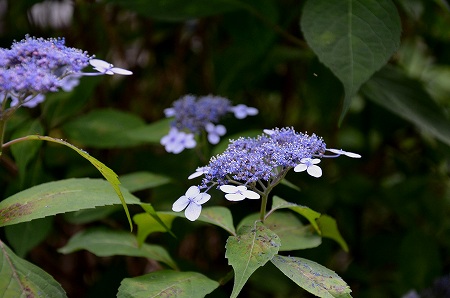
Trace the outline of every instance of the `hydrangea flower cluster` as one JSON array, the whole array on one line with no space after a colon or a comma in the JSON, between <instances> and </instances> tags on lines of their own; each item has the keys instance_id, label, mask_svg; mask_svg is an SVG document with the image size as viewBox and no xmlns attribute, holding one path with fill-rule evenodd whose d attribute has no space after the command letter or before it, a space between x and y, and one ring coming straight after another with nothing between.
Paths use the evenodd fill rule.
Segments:
<instances>
[{"instance_id":1,"label":"hydrangea flower cluster","mask_svg":"<svg viewBox=\"0 0 450 298\"><path fill-rule=\"evenodd\" d=\"M197 186L190 186L197 189L195 195L205 194L210 189L215 186L225 193L225 198L231 201L239 201L245 199L259 199L261 196L267 200L267 196L273 187L280 183L290 169L299 172L305 171L310 175L317 178L322 176L322 170L318 165L323 157L336 157L343 155L354 158L361 158L359 154L333 149L327 149L323 139L314 134L310 135L303 133L297 132L292 128L276 128L272 130L264 130L264 134L254 138L240 138L231 142L228 147L223 153L211 158L208 165L197 170L187 178L192 179L204 175L201 185ZM190 220L196 220L200 214L201 205L208 200L199 200L187 194L179 198L174 204L173 211L183 211L176 207L182 205L186 207L185 215ZM325 153L331 151L331 155ZM199 191L205 189L204 193Z\"/></svg>"},{"instance_id":2,"label":"hydrangea flower cluster","mask_svg":"<svg viewBox=\"0 0 450 298\"><path fill-rule=\"evenodd\" d=\"M85 75L94 75L111 74L110 68L114 70L113 65L101 60L95 59L84 51L78 49L65 46L65 40L62 38L52 38L46 39L26 36L22 41L13 43L10 49L0 48L0 103L2 103L2 110L6 108L5 104L7 99L11 99L10 107L16 107L21 106L34 107L45 99L44 94L61 90L69 91L77 85L79 77ZM95 70L100 71L97 73L84 73L80 71L90 64L93 65ZM131 72L125 70L119 69L119 74L131 74ZM102 68L97 67L99 63L102 63Z\"/></svg>"},{"instance_id":3,"label":"hydrangea flower cluster","mask_svg":"<svg viewBox=\"0 0 450 298\"><path fill-rule=\"evenodd\" d=\"M254 115L258 114L258 109L241 104L236 106L232 106L230 101L224 97L210 95L199 97L192 95L185 95L173 103L173 107L164 110L165 116L175 118L171 125L171 129L168 135L164 136L161 140L161 144L165 146L166 151L172 153L177 154L188 148L192 148L196 146L196 142L194 136L206 132L208 141L212 144L216 144L220 141L220 137L226 134L226 129L222 124L217 124L222 117L231 111L237 119L242 119L250 115Z\"/></svg>"}]
</instances>

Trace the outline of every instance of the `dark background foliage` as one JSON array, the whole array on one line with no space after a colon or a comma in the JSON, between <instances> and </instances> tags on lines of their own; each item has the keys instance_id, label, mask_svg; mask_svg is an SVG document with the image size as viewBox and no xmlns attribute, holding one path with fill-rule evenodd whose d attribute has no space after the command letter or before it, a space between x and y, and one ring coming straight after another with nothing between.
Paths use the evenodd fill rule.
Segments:
<instances>
[{"instance_id":1,"label":"dark background foliage","mask_svg":"<svg viewBox=\"0 0 450 298\"><path fill-rule=\"evenodd\" d=\"M228 98L235 104L242 103L259 108L259 115L242 121L225 119L229 137L247 131L286 126L323 136L328 146L359 153L364 157L359 160L341 158L323 161L324 176L319 180L303 175L289 175L287 179L301 188L301 193L280 185L274 193L334 217L350 248L350 253L343 252L334 241L326 240L318 248L294 252L298 256L309 258L336 271L352 288L354 297L399 297L413 289L419 292L432 286L435 279L448 275L444 287L450 288L450 212L449 147L421 127L405 120L401 110L393 111L369 99L372 86L366 85L354 100L342 124L338 126L343 96L342 85L317 58L304 41L298 24L304 1L245 1L253 10L234 9L226 0L212 6L201 0L158 11L151 1L74 1L72 16L55 25L39 21L39 16L32 16L31 9L38 1L4 1L0 3L0 47L9 48L13 40L21 40L26 34L42 37L65 37L67 46L79 48L135 73L129 77L84 78L75 91L69 94L51 94L43 105L33 110L22 110L8 123L7 140L18 134L37 133L63 138L83 148L121 175L142 170L166 175L172 178L171 184L135 193L141 200L151 202L156 210L169 210L173 201L185 192L190 183L185 178L198 166L204 164L191 150L178 155L168 155L157 141L126 143L131 141L115 131L110 137L123 140L112 145L86 140L90 130L89 114L98 110L111 109L129 113L123 120L123 130L132 131L142 123L152 123L164 118L163 109L184 94L217 94ZM411 90L417 94L424 94L447 116L450 108L450 15L446 1L399 1L395 2L401 17L403 29L401 47L388 63L412 79ZM63 256L56 251L75 233L87 225L71 223L63 216L56 216L46 224L45 240L26 254L27 259L44 269L60 282L70 297L114 296L123 277L136 276L160 268L156 262L127 257L99 258L85 251ZM0 197L5 198L21 190L40 183L71 177L101 177L74 153L51 144L43 144L25 153L30 161L22 163L8 152L0 161ZM223 252L227 234L213 227L200 224L189 225L179 218L172 227L177 239L165 234L154 235L146 241L164 245L179 262L182 269L199 271L214 279L220 279L229 269ZM244 289L242 297L306 297L305 293L280 273L270 268L256 272ZM100 221L87 224L127 229L126 216L120 211ZM227 204L236 215L235 223L251 208L258 209L256 203ZM233 286L229 283L213 293L214 297L227 296ZM215 198L213 204L226 204ZM390 88L377 84L374 88Z\"/></svg>"}]
</instances>

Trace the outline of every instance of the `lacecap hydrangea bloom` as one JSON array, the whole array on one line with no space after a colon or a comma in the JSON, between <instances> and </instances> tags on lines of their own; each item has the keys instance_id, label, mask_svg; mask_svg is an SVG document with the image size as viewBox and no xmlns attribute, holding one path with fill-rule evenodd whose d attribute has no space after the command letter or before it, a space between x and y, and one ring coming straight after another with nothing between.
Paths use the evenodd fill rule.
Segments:
<instances>
[{"instance_id":1,"label":"lacecap hydrangea bloom","mask_svg":"<svg viewBox=\"0 0 450 298\"><path fill-rule=\"evenodd\" d=\"M233 113L237 119L241 119L258 114L258 109L241 104L236 106L232 106L230 101L224 97L210 95L198 97L193 95L185 95L173 103L173 106L164 110L165 116L169 118L174 117L169 134L165 136L161 139L161 144L165 146L166 151L172 153L177 154L188 148L192 148L196 146L195 136L205 132L208 140L211 144L216 144L220 141L220 137L226 134L226 127L217 123L228 113Z\"/></svg>"},{"instance_id":2,"label":"lacecap hydrangea bloom","mask_svg":"<svg viewBox=\"0 0 450 298\"><path fill-rule=\"evenodd\" d=\"M33 107L45 99L45 94L49 92L66 91L72 90L78 83L78 79L84 75L94 75L111 74L115 73L128 75L132 72L118 68L114 68L112 64L98 59L94 59L82 50L65 46L65 42L64 38L52 38L46 39L26 36L23 40L13 43L10 49L0 48L0 98L1 110L5 109L7 99L10 99L9 107L16 107L20 106ZM95 73L85 73L81 71L90 64L94 67Z\"/></svg>"},{"instance_id":3,"label":"lacecap hydrangea bloom","mask_svg":"<svg viewBox=\"0 0 450 298\"><path fill-rule=\"evenodd\" d=\"M310 175L317 178L322 176L322 170L318 165L323 157L337 157L343 155L354 158L360 158L360 154L334 149L328 149L322 138L315 135L297 132L292 128L277 128L270 130L264 130L264 134L254 138L241 138L231 141L228 147L223 153L211 158L208 165L198 169L187 178L192 179L205 175L199 186L191 186L190 190L197 195L206 194L211 187L216 187L225 193L225 198L231 201L238 201L246 199L258 199L262 196L266 198L271 189L280 183L290 169L294 169L295 173L305 171ZM198 204L195 215L189 208L185 210L186 217L191 220L198 219L202 207ZM174 203L173 211L183 211L180 207L180 201L187 201L183 196ZM208 200L196 200L203 203Z\"/></svg>"}]
</instances>

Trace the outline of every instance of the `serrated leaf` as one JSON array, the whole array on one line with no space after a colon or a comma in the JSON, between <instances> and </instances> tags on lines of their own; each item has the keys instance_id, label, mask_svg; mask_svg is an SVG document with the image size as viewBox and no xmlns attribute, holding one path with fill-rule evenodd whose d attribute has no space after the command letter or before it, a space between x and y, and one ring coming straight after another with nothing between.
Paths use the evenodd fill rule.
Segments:
<instances>
[{"instance_id":1,"label":"serrated leaf","mask_svg":"<svg viewBox=\"0 0 450 298\"><path fill-rule=\"evenodd\" d=\"M343 108L340 118L341 122L349 107L353 96L357 93L360 86L371 77L373 73L381 68L388 60L400 44L401 22L396 8L391 0L368 0L364 1L350 0L308 0L305 4L301 18L301 28L308 44L313 50L321 61L333 72L344 85L345 93Z\"/></svg>"},{"instance_id":2,"label":"serrated leaf","mask_svg":"<svg viewBox=\"0 0 450 298\"><path fill-rule=\"evenodd\" d=\"M254 271L268 262L278 251L281 245L280 238L273 232L264 226L259 220L248 226L244 226L238 231L238 235L229 237L226 244L226 258L228 259L228 263L233 267L235 275L233 289L231 297L236 297L242 289L245 284Z\"/></svg>"},{"instance_id":3,"label":"serrated leaf","mask_svg":"<svg viewBox=\"0 0 450 298\"><path fill-rule=\"evenodd\" d=\"M137 226L137 236L138 244L141 245L150 234L156 232L167 232L167 229L170 229L173 221L177 217L172 214L165 214L161 212L158 213L159 219L165 224L163 225L151 215L147 213L143 213L137 214L133 217L133 220Z\"/></svg>"},{"instance_id":4,"label":"serrated leaf","mask_svg":"<svg viewBox=\"0 0 450 298\"><path fill-rule=\"evenodd\" d=\"M338 297L342 298L347 297L351 297L350 293L351 291L347 284L333 271L317 263L306 259L295 257L288 257L277 255L272 258L271 262L281 271L298 285L309 292L319 297L330 298Z\"/></svg>"},{"instance_id":5,"label":"serrated leaf","mask_svg":"<svg viewBox=\"0 0 450 298\"><path fill-rule=\"evenodd\" d=\"M321 236L329 238L334 240L339 243L343 250L344 249L347 253L348 251L348 246L343 238L340 233L337 227L336 220L333 218L327 215L321 215L317 221L318 224L321 232Z\"/></svg>"},{"instance_id":6,"label":"serrated leaf","mask_svg":"<svg viewBox=\"0 0 450 298\"><path fill-rule=\"evenodd\" d=\"M287 208L305 217L311 224L320 235L320 230L317 224L316 219L318 219L321 215L321 214L309 208L309 207L298 205L294 203L288 202L284 200L277 196L274 196L273 199L272 208L269 212L268 214L271 213L276 210L281 209Z\"/></svg>"},{"instance_id":7,"label":"serrated leaf","mask_svg":"<svg viewBox=\"0 0 450 298\"><path fill-rule=\"evenodd\" d=\"M195 272L182 272L166 270L162 270L134 278L127 278L122 281L118 291L117 298L131 298L170 297L185 298L198 297L203 297L210 293L219 286L218 282L214 281L199 273Z\"/></svg>"},{"instance_id":8,"label":"serrated leaf","mask_svg":"<svg viewBox=\"0 0 450 298\"><path fill-rule=\"evenodd\" d=\"M67 297L65 292L61 286L47 273L38 267L27 261L18 257L0 240L0 297L50 297L54 298Z\"/></svg>"},{"instance_id":9,"label":"serrated leaf","mask_svg":"<svg viewBox=\"0 0 450 298\"><path fill-rule=\"evenodd\" d=\"M103 109L101 110L95 110L85 115L77 117L76 119L66 123L63 127L64 132L71 141L82 144L85 146L96 148L121 148L135 146L141 142L127 137L128 132L141 127L145 124L143 120L137 116L133 114L111 109Z\"/></svg>"},{"instance_id":10,"label":"serrated leaf","mask_svg":"<svg viewBox=\"0 0 450 298\"><path fill-rule=\"evenodd\" d=\"M119 203L116 194L108 182L101 179L80 178L76 179L75 178L41 184L22 191L0 202L0 226L4 226L33 220L62 213L85 209L93 208L97 206L113 205ZM123 189L123 194L124 202L130 204L140 204L139 199L135 197L127 191Z\"/></svg>"},{"instance_id":11,"label":"serrated leaf","mask_svg":"<svg viewBox=\"0 0 450 298\"><path fill-rule=\"evenodd\" d=\"M309 225L306 226L302 224L294 214L289 212L274 212L264 221L264 225L280 237L281 245L279 251L287 251L303 249L316 247L320 245L322 241L320 236L313 232L313 228ZM244 218L238 225L238 231L241 226L255 222L259 217L259 213L254 213Z\"/></svg>"},{"instance_id":12,"label":"serrated leaf","mask_svg":"<svg viewBox=\"0 0 450 298\"><path fill-rule=\"evenodd\" d=\"M87 250L100 257L105 257L117 255L121 255L139 257L143 257L162 262L175 269L177 268L177 266L163 247L156 245L152 245L145 243L140 246L139 247L135 236L129 232L113 230L108 230L104 228L92 228L80 232L74 235L65 246L59 249L58 252L65 254L71 253L82 249Z\"/></svg>"},{"instance_id":13,"label":"serrated leaf","mask_svg":"<svg viewBox=\"0 0 450 298\"><path fill-rule=\"evenodd\" d=\"M120 182L118 179L118 175L112 170L101 162L95 158L91 156L86 152L67 142L61 139L51 138L53 137L34 135L23 137L23 139L30 140L43 140L52 142L64 145L72 149L84 158L88 160L91 164L95 166L107 181L110 183L117 195L120 199L128 220L130 226L130 230L134 229L133 228L130 215L123 195L120 188ZM0 222L1 224L1 217Z\"/></svg>"},{"instance_id":14,"label":"serrated leaf","mask_svg":"<svg viewBox=\"0 0 450 298\"><path fill-rule=\"evenodd\" d=\"M135 172L120 176L121 185L131 192L134 192L155 187L160 186L166 184L170 182L170 178L166 176L161 175L149 172Z\"/></svg>"},{"instance_id":15,"label":"serrated leaf","mask_svg":"<svg viewBox=\"0 0 450 298\"><path fill-rule=\"evenodd\" d=\"M430 133L435 137L450 146L450 121L443 112L442 108L439 107L417 81L409 78L397 68L391 67L385 67L374 75L371 80L364 84L361 90L363 95L392 112L401 117L414 124L418 127Z\"/></svg>"}]
</instances>

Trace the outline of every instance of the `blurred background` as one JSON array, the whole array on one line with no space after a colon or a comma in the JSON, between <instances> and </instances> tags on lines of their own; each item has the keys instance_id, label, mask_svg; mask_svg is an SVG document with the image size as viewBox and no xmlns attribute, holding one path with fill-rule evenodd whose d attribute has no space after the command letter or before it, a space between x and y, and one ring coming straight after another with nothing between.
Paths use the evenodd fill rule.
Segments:
<instances>
[{"instance_id":1,"label":"blurred background","mask_svg":"<svg viewBox=\"0 0 450 298\"><path fill-rule=\"evenodd\" d=\"M120 175L138 171L147 171L170 177L170 184L135 193L141 200L152 203L156 210L170 210L172 203L191 185L186 177L204 163L191 149L177 155L167 154L158 139L170 130L162 111L184 94L206 95L213 94L229 98L235 105L241 103L258 108L259 115L241 120L228 118L223 122L228 131L224 139L259 133L265 128L289 126L322 136L329 148L338 148L362 154L362 159L326 159L322 161L324 176L320 179L292 173L286 178L301 188L300 192L281 185L273 192L287 200L333 216L351 251L346 254L335 242L325 239L319 248L293 252L297 256L308 258L336 271L352 288L355 297L450 297L450 146L416 123L405 120L400 109L393 112L374 102L364 87L354 100L342 124L338 126L343 97L343 86L319 60L304 41L299 25L303 2L290 0L244 1L251 9L231 9L227 1L194 1L190 4L183 1L67 0L60 1L0 0L0 47L9 48L14 40L21 40L27 35L39 37L64 37L68 46L86 50L89 54L134 72L132 76L83 77L79 86L70 93L49 94L45 102L35 109L21 109L8 124L6 140L22 135L39 133L64 139L86 150ZM406 75L413 94L427 100L443 114L442 133L449 133L450 89L450 12L446 1L413 0L394 0L402 20L402 44L388 64ZM119 257L99 258L85 251L63 256L56 251L77 231L100 224L127 230L127 222L122 210L98 222L76 223L63 216L37 221L45 227L42 238L21 254L61 282L70 297L115 296L121 279L157 269L159 265L143 259ZM21 153L7 152L0 162L0 198L5 198L19 191L40 183L72 177L101 177L98 172L73 152L59 145L40 144L28 147ZM189 225L179 218L172 227L178 239L161 233L147 241L164 245L179 262L181 269L198 271L218 280L230 269L224 256L226 233L214 227L198 223ZM242 292L241 297L309 297L281 273L268 269L256 272ZM250 208L258 212L258 206L247 202L242 205L229 204L237 224ZM215 291L210 297L225 297L232 284L228 283L225 288ZM219 144L210 154L218 153L227 145ZM154 123L160 125L149 132L144 128ZM211 204L227 204L215 198ZM2 231L0 237L13 233Z\"/></svg>"}]
</instances>

